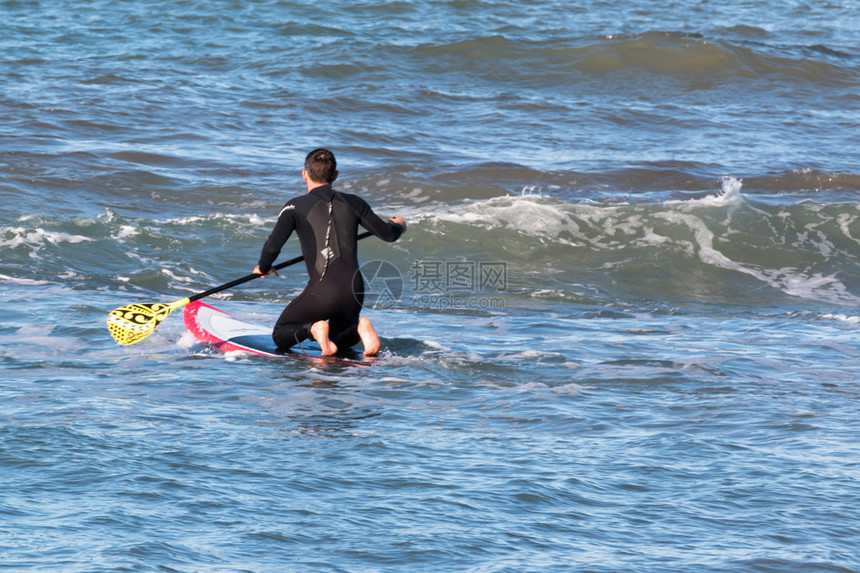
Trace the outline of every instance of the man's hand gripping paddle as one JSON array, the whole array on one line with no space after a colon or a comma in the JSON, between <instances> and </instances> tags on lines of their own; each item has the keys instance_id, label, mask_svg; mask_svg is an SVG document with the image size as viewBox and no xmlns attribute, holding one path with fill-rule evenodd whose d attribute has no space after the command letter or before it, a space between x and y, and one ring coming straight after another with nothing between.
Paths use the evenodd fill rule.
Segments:
<instances>
[{"instance_id":1,"label":"man's hand gripping paddle","mask_svg":"<svg viewBox=\"0 0 860 573\"><path fill-rule=\"evenodd\" d=\"M192 302L260 277L260 274L253 273L243 277L187 298L168 303L133 303L118 308L111 312L107 319L108 329L113 338L121 345L131 345L139 342L154 332L158 325L172 312ZM299 256L273 266L271 270L278 270L297 263L304 260L303 256ZM371 235L370 231L357 235L357 240L363 239Z\"/></svg>"}]
</instances>

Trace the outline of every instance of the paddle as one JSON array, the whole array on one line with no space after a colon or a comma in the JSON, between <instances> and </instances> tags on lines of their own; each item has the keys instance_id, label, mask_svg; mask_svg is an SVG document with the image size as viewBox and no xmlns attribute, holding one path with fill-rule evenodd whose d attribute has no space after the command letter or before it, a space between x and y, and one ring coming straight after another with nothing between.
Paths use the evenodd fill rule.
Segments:
<instances>
[{"instance_id":1,"label":"paddle","mask_svg":"<svg viewBox=\"0 0 860 573\"><path fill-rule=\"evenodd\" d=\"M259 274L252 273L243 277L186 298L169 303L133 303L118 308L111 312L107 319L108 329L113 338L121 345L129 345L134 344L149 336L164 319L172 312L192 302L263 276ZM272 266L272 270L278 270L305 260L302 255ZM357 240L363 239L371 235L370 231L357 235Z\"/></svg>"}]
</instances>

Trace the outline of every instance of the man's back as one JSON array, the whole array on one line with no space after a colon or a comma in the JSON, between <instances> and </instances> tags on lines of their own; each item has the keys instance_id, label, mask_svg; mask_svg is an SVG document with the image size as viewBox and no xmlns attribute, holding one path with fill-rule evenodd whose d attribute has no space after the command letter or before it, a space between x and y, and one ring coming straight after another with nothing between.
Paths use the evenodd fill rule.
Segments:
<instances>
[{"instance_id":1,"label":"man's back","mask_svg":"<svg viewBox=\"0 0 860 573\"><path fill-rule=\"evenodd\" d=\"M402 227L383 220L375 215L367 203L358 196L334 191L330 185L322 185L303 195L290 200L281 211L277 224L263 247L259 268L261 272L266 273L280 252L281 248L294 230L298 234L310 281L317 281L324 277L328 267L333 261L340 259L354 269L358 270L357 245L356 238L359 224L385 241L394 241L402 234Z\"/></svg>"}]
</instances>

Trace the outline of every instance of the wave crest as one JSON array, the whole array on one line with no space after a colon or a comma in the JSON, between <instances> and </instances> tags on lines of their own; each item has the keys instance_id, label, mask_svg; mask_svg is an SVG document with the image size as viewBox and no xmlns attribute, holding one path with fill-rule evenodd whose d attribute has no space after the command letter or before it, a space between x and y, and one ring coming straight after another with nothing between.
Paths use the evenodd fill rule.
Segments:
<instances>
[{"instance_id":1,"label":"wave crest","mask_svg":"<svg viewBox=\"0 0 860 573\"><path fill-rule=\"evenodd\" d=\"M541 286L558 293L558 283L578 284L585 279L608 291L617 291L620 284L630 293L649 294L651 284L657 297L670 293L682 297L697 291L697 296L736 297L760 287L785 295L840 304L856 304L860 297L849 285L857 284L860 277L860 259L856 254L860 241L860 211L853 205L822 205L818 204L770 205L759 203L744 195L740 179L725 178L720 191L703 198L642 204L612 205L573 204L556 198L531 195L501 197L440 209L424 218L429 229L438 237L446 235L459 238L459 249L455 240L438 240L439 247L465 253L470 247L483 256L509 262L511 275L552 277L550 283Z\"/></svg>"}]
</instances>

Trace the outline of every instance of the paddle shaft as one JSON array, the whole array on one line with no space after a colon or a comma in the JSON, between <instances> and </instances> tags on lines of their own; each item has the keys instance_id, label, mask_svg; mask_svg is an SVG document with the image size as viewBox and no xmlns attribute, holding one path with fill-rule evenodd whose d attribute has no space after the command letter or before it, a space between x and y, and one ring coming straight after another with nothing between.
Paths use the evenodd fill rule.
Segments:
<instances>
[{"instance_id":1,"label":"paddle shaft","mask_svg":"<svg viewBox=\"0 0 860 573\"><path fill-rule=\"evenodd\" d=\"M187 301L192 302L207 297L211 295L234 287L264 275L252 273L243 277L213 288L201 293L196 294L189 297ZM279 270L305 260L303 256L298 256L278 264L271 267L271 270ZM361 240L373 234L367 231L356 236L356 240Z\"/></svg>"}]
</instances>

